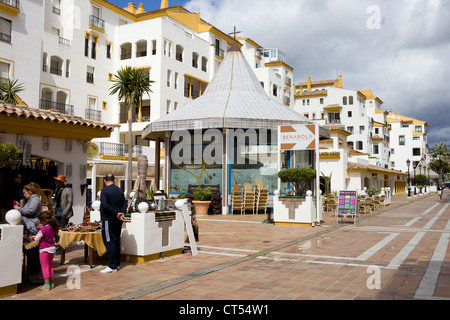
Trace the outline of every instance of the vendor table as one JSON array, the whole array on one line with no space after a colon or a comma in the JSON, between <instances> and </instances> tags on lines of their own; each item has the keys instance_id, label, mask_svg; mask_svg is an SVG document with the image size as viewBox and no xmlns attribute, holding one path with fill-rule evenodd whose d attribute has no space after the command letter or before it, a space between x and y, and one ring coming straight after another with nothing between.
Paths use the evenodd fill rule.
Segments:
<instances>
[{"instance_id":1,"label":"vendor table","mask_svg":"<svg viewBox=\"0 0 450 320\"><path fill-rule=\"evenodd\" d=\"M104 245L101 231L91 232L81 232L61 231L60 229L59 234L60 238L59 242L61 249L61 265L65 263L65 251L69 244L73 242L84 241L85 245L85 260L89 260L89 265L92 269L93 265L93 249L97 251L98 255L101 256L106 253L106 249Z\"/></svg>"}]
</instances>

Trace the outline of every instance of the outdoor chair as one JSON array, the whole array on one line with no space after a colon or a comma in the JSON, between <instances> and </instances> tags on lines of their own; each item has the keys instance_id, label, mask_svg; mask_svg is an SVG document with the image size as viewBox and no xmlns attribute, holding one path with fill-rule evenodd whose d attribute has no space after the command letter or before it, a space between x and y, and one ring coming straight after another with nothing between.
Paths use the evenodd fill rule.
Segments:
<instances>
[{"instance_id":1,"label":"outdoor chair","mask_svg":"<svg viewBox=\"0 0 450 320\"><path fill-rule=\"evenodd\" d=\"M367 210L370 212L374 211L374 206L373 199L371 198L366 198L363 203L363 204L365 207L365 211L367 214Z\"/></svg>"},{"instance_id":2,"label":"outdoor chair","mask_svg":"<svg viewBox=\"0 0 450 320\"><path fill-rule=\"evenodd\" d=\"M268 185L263 185L263 183L260 179L255 182L255 211L254 213L258 214L260 210L264 210L264 214L268 213L267 212L267 207L269 194L269 190Z\"/></svg>"},{"instance_id":3,"label":"outdoor chair","mask_svg":"<svg viewBox=\"0 0 450 320\"><path fill-rule=\"evenodd\" d=\"M326 210L331 212L331 214L329 214L333 217L337 215L338 204L336 200L332 198L328 200L327 209L329 210Z\"/></svg>"},{"instance_id":4,"label":"outdoor chair","mask_svg":"<svg viewBox=\"0 0 450 320\"><path fill-rule=\"evenodd\" d=\"M243 195L240 189L240 185L238 184L234 184L232 189L231 200L231 213L233 213L235 211L242 211L243 199Z\"/></svg>"},{"instance_id":5,"label":"outdoor chair","mask_svg":"<svg viewBox=\"0 0 450 320\"><path fill-rule=\"evenodd\" d=\"M241 214L245 214L245 211L250 210L254 213L255 207L255 192L251 183L245 183L244 186L243 197L243 201L242 205Z\"/></svg>"}]
</instances>

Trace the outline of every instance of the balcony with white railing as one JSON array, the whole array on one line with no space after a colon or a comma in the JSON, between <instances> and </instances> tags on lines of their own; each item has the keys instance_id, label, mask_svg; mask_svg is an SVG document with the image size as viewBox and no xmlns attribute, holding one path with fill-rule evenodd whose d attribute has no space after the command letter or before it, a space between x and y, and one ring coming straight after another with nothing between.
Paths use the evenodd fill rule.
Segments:
<instances>
[{"instance_id":1,"label":"balcony with white railing","mask_svg":"<svg viewBox=\"0 0 450 320\"><path fill-rule=\"evenodd\" d=\"M105 142L101 142L100 145L100 155L106 156L119 157L128 157L128 145L115 143ZM135 159L136 158L142 155L144 147L140 145L134 145L132 151L132 155Z\"/></svg>"}]
</instances>

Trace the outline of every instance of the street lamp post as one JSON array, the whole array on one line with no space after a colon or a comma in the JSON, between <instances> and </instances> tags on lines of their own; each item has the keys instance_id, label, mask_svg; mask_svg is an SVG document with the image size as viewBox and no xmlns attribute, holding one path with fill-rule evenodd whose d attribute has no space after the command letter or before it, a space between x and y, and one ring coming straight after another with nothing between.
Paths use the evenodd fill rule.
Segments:
<instances>
[{"instance_id":1,"label":"street lamp post","mask_svg":"<svg viewBox=\"0 0 450 320\"><path fill-rule=\"evenodd\" d=\"M418 195L417 194L416 187L416 170L417 166L418 165L414 166L414 196Z\"/></svg>"},{"instance_id":2,"label":"street lamp post","mask_svg":"<svg viewBox=\"0 0 450 320\"><path fill-rule=\"evenodd\" d=\"M419 166L419 170L421 176L422 174L422 165L421 164L417 165ZM419 192L421 195L422 193L422 187L420 187Z\"/></svg>"},{"instance_id":3,"label":"street lamp post","mask_svg":"<svg viewBox=\"0 0 450 320\"><path fill-rule=\"evenodd\" d=\"M408 171L408 198L412 197L411 196L411 188L410 171L410 166L411 162L409 159L405 162L407 163Z\"/></svg>"}]
</instances>

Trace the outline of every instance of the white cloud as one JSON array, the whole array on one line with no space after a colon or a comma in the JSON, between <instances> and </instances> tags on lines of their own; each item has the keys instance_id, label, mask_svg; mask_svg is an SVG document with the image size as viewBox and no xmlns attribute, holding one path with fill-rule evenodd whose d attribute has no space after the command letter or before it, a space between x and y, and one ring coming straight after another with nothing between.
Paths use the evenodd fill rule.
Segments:
<instances>
[{"instance_id":1,"label":"white cloud","mask_svg":"<svg viewBox=\"0 0 450 320\"><path fill-rule=\"evenodd\" d=\"M201 13L202 18L225 32L232 32L235 25L242 35L251 38L263 47L270 48L278 48L287 54L287 61L295 70L295 83L305 81L308 75L317 80L333 78L337 72L343 75L345 87L361 90L370 89L385 102L385 108L426 121L430 124L430 132L437 134L429 137L430 144L436 143L440 139L449 139L441 132L447 132L450 101L448 78L450 74L450 64L447 60L450 55L450 1L436 0L314 0L191 0L184 5L189 11ZM379 28L367 28L377 11L369 6L379 8Z\"/></svg>"}]
</instances>

